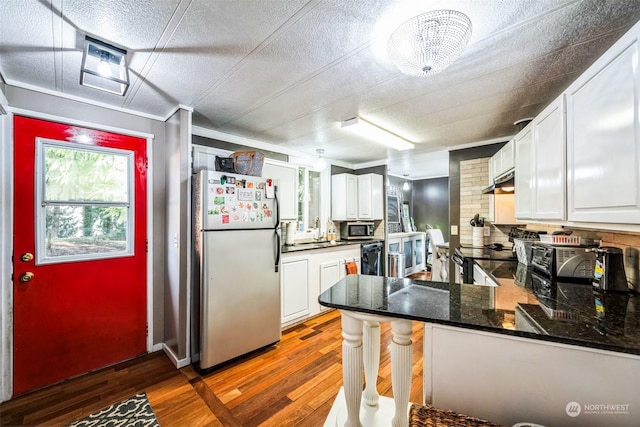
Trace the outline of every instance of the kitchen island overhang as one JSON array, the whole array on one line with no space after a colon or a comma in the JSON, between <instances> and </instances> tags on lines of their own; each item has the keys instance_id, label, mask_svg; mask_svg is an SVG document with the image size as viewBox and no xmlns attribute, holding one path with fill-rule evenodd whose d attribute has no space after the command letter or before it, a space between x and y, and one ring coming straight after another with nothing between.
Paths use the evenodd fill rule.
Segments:
<instances>
[{"instance_id":1,"label":"kitchen island overhang","mask_svg":"<svg viewBox=\"0 0 640 427\"><path fill-rule=\"evenodd\" d=\"M348 275L319 296L319 304L340 310L342 319L343 387L332 407L325 424L346 426L377 425L405 426L408 409L408 393L411 386L411 321L424 322L423 367L423 403L486 419L505 425L526 421L547 425L596 426L612 422L622 426L636 426L640 420L640 399L635 391L640 380L640 349L637 328L640 310L627 312L622 326L619 317L594 319L600 327L593 329L591 320L577 316L586 328L571 328L569 321L564 328L549 328L552 333L515 330L496 322L496 314L507 311L502 304L491 307L497 288L520 289L520 297L536 304L535 294L514 284L501 286L462 285L397 278ZM391 323L391 351L393 399L377 396L376 383L380 346L380 322ZM628 411L618 414L603 414L587 411L579 418L571 418L564 405L611 400L625 404ZM628 301L638 295L610 294L614 308L620 300ZM575 284L583 295L591 286ZM512 308L521 306L517 298ZM363 371L366 387L362 389ZM493 393L486 393L489 383ZM588 314L591 307L582 307ZM516 394L524 398L513 400Z\"/></svg>"},{"instance_id":2,"label":"kitchen island overhang","mask_svg":"<svg viewBox=\"0 0 640 427\"><path fill-rule=\"evenodd\" d=\"M554 302L550 297L541 302L533 291L513 284L501 285L503 289L517 289L523 296L518 300L511 301L512 307L502 304L500 308L492 308L496 287L465 284L455 284L376 276L348 275L319 296L318 301L323 306L337 309L476 330L615 352L640 355L640 295L629 293L598 293L588 284L567 284L576 296L575 305L571 307L572 315L570 319L560 319L546 318L545 331L520 330L501 323L500 316L507 312L539 306L546 307ZM605 312L604 316L597 313L596 305L603 300L611 307L632 307L624 313Z\"/></svg>"}]
</instances>

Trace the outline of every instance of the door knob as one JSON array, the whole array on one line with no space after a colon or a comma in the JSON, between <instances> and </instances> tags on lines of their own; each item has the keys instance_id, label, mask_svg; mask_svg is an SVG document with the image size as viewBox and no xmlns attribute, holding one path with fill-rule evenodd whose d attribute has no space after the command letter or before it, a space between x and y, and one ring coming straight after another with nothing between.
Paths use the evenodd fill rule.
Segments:
<instances>
[{"instance_id":1,"label":"door knob","mask_svg":"<svg viewBox=\"0 0 640 427\"><path fill-rule=\"evenodd\" d=\"M32 280L34 276L35 275L31 272L24 272L20 277L20 281L23 282L28 282Z\"/></svg>"},{"instance_id":2,"label":"door knob","mask_svg":"<svg viewBox=\"0 0 640 427\"><path fill-rule=\"evenodd\" d=\"M29 253L26 253L21 256L21 260L24 262L28 262L32 260L33 260L33 254Z\"/></svg>"}]
</instances>

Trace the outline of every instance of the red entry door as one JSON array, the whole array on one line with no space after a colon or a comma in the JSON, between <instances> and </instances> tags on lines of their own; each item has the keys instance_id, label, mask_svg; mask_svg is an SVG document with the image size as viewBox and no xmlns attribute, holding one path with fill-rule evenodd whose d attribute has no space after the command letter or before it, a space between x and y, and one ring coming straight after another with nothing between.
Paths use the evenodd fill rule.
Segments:
<instances>
[{"instance_id":1,"label":"red entry door","mask_svg":"<svg viewBox=\"0 0 640 427\"><path fill-rule=\"evenodd\" d=\"M24 117L14 116L14 224L13 273L14 396L145 353L146 345L146 139L138 138Z\"/></svg>"}]
</instances>

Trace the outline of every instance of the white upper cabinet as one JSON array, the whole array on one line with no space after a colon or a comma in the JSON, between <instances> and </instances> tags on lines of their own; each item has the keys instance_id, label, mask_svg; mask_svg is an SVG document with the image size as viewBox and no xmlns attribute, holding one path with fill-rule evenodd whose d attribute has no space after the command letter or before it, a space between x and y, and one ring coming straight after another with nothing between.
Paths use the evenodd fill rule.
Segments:
<instances>
[{"instance_id":1,"label":"white upper cabinet","mask_svg":"<svg viewBox=\"0 0 640 427\"><path fill-rule=\"evenodd\" d=\"M379 220L383 219L383 191L382 176L375 174L358 175L358 215L359 219Z\"/></svg>"},{"instance_id":2,"label":"white upper cabinet","mask_svg":"<svg viewBox=\"0 0 640 427\"><path fill-rule=\"evenodd\" d=\"M383 219L383 193L382 176L377 174L366 174L362 175L344 174L332 175L332 220L336 221L355 220L379 220Z\"/></svg>"},{"instance_id":3,"label":"white upper cabinet","mask_svg":"<svg viewBox=\"0 0 640 427\"><path fill-rule=\"evenodd\" d=\"M533 215L533 144L532 125L529 124L515 136L514 140L515 150L515 215L516 219L531 219Z\"/></svg>"},{"instance_id":4,"label":"white upper cabinet","mask_svg":"<svg viewBox=\"0 0 640 427\"><path fill-rule=\"evenodd\" d=\"M278 186L278 198L280 210L280 218L283 220L298 220L298 205L297 201L298 195L297 189L298 171L296 166L282 162L278 162L273 160L265 160L263 165L262 176L266 178L270 178L274 180L274 184Z\"/></svg>"},{"instance_id":5,"label":"white upper cabinet","mask_svg":"<svg viewBox=\"0 0 640 427\"><path fill-rule=\"evenodd\" d=\"M586 222L640 224L640 137L639 118L640 72L638 37L640 32L638 23L567 89L567 157L568 221Z\"/></svg>"},{"instance_id":6,"label":"white upper cabinet","mask_svg":"<svg viewBox=\"0 0 640 427\"><path fill-rule=\"evenodd\" d=\"M514 167L515 163L514 140L510 140L496 153L492 157L490 161L490 167L491 171L490 176L491 174L494 179L505 173L511 171Z\"/></svg>"},{"instance_id":7,"label":"white upper cabinet","mask_svg":"<svg viewBox=\"0 0 640 427\"><path fill-rule=\"evenodd\" d=\"M358 220L358 180L357 175L347 174L332 175L332 212L331 217L333 221Z\"/></svg>"},{"instance_id":8,"label":"white upper cabinet","mask_svg":"<svg viewBox=\"0 0 640 427\"><path fill-rule=\"evenodd\" d=\"M565 178L566 174L565 165L565 120L564 97L561 95L539 114L532 122L533 146L533 212L533 219L543 219L566 220Z\"/></svg>"},{"instance_id":9,"label":"white upper cabinet","mask_svg":"<svg viewBox=\"0 0 640 427\"><path fill-rule=\"evenodd\" d=\"M565 180L565 120L564 99L562 95L546 108L514 138L515 146L515 217L520 220L533 219L562 221L566 219Z\"/></svg>"}]
</instances>

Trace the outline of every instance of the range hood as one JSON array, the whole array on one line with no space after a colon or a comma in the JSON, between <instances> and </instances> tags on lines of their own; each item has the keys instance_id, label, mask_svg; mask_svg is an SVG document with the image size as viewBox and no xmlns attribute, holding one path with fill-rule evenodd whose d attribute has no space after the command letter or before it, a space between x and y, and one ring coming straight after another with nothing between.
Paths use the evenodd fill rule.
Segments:
<instances>
[{"instance_id":1,"label":"range hood","mask_svg":"<svg viewBox=\"0 0 640 427\"><path fill-rule=\"evenodd\" d=\"M515 170L513 169L495 178L493 184L483 189L482 192L484 194L491 194L512 193L514 190L515 174Z\"/></svg>"}]
</instances>

